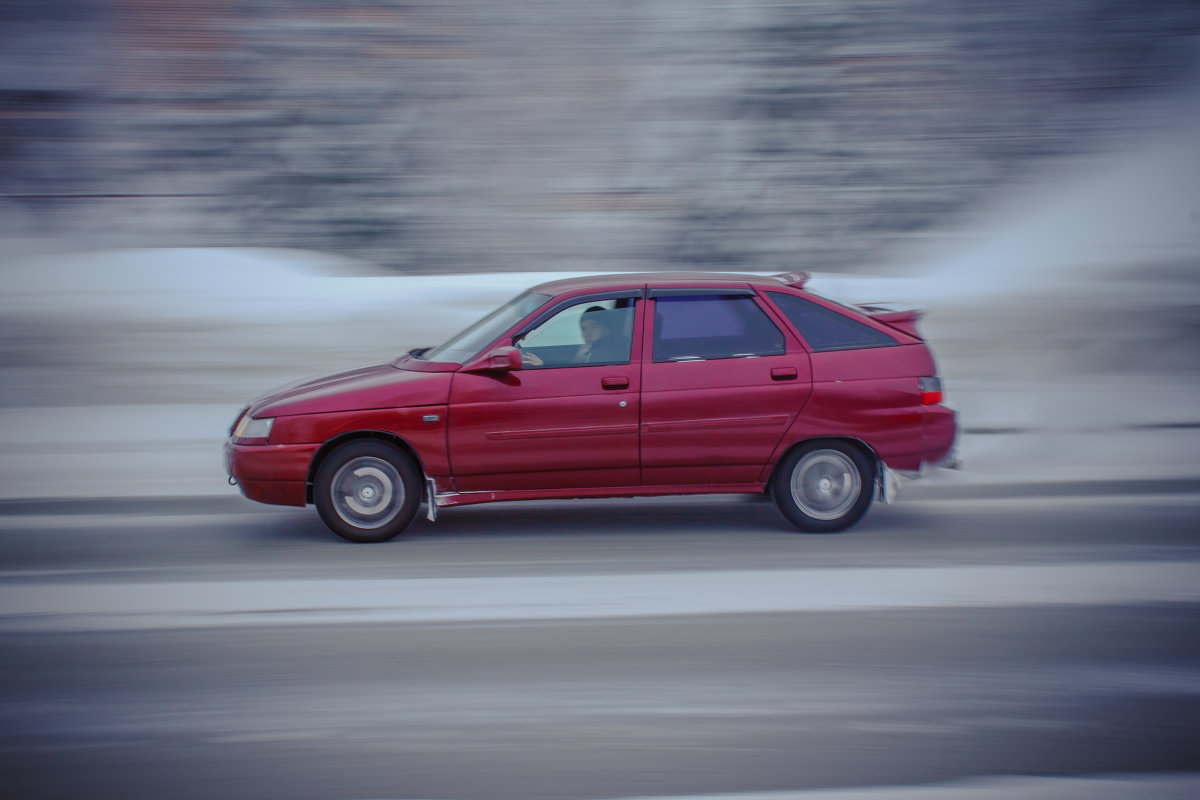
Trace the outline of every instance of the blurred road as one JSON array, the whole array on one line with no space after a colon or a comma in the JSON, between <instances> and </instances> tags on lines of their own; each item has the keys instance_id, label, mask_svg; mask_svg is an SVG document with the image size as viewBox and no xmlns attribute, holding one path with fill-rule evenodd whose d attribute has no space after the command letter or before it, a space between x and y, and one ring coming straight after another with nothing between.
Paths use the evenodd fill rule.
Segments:
<instances>
[{"instance_id":1,"label":"blurred road","mask_svg":"<svg viewBox=\"0 0 1200 800\"><path fill-rule=\"evenodd\" d=\"M0 503L0 763L7 797L590 798L788 791L771 797L1187 797L1200 786L1200 544L1195 525L1200 495L1193 481L1060 484L1038 498L1025 487L915 487L899 505L877 508L845 536L808 536L791 532L771 504L736 498L510 504L446 510L436 525L421 520L407 538L381 546L344 545L328 535L312 510L271 509L232 498ZM875 787L848 795L827 792L838 787Z\"/></svg>"}]
</instances>

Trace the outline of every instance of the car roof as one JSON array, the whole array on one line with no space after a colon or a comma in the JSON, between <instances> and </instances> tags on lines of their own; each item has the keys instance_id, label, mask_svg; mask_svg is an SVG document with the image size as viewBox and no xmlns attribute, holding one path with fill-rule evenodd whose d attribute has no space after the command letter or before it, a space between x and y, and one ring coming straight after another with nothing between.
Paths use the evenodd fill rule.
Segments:
<instances>
[{"instance_id":1,"label":"car roof","mask_svg":"<svg viewBox=\"0 0 1200 800\"><path fill-rule=\"evenodd\" d=\"M752 285L773 288L788 286L800 288L808 278L807 273L797 272L768 276L740 273L721 273L696 271L625 273L584 276L551 281L531 287L531 291L558 295L584 290L604 290L648 286L652 288L691 287L723 287Z\"/></svg>"}]
</instances>

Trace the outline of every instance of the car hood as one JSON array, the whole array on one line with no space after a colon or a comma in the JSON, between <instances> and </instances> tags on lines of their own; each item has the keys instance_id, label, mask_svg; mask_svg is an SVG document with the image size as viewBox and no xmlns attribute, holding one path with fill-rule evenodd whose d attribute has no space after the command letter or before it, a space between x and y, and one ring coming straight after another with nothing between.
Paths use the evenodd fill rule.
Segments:
<instances>
[{"instance_id":1,"label":"car hood","mask_svg":"<svg viewBox=\"0 0 1200 800\"><path fill-rule=\"evenodd\" d=\"M387 363L312 378L274 390L259 398L251 405L250 412L253 417L271 417L369 409L447 404L452 374L445 372L417 372Z\"/></svg>"}]
</instances>

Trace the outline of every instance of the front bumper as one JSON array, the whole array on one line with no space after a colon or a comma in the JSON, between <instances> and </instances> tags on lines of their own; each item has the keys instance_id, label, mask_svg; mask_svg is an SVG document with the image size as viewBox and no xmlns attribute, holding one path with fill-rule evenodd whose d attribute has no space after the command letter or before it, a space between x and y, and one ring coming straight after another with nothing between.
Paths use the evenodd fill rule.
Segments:
<instances>
[{"instance_id":1,"label":"front bumper","mask_svg":"<svg viewBox=\"0 0 1200 800\"><path fill-rule=\"evenodd\" d=\"M307 483L309 467L320 445L316 444L286 445L238 445L228 438L224 446L224 459L226 472L236 483L244 496L258 502L277 505L305 506L307 498Z\"/></svg>"}]
</instances>

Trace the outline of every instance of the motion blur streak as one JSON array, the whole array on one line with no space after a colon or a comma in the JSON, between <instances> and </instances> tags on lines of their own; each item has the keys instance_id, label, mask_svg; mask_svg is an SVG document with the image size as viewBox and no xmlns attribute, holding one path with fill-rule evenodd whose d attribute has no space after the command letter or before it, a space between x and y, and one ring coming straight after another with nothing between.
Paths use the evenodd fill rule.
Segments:
<instances>
[{"instance_id":1,"label":"motion blur streak","mask_svg":"<svg viewBox=\"0 0 1200 800\"><path fill-rule=\"evenodd\" d=\"M6 798L593 798L718 795L743 798L1176 798L1198 793L1200 441L1200 150L1200 5L1192 0L794 0L533 0L517 3L385 0L5 0L0 11L0 767ZM223 482L218 446L244 400L280 382L384 359L441 340L525 286L558 274L676 268L814 272L813 288L841 300L923 303L947 401L960 411L965 473L927 477L846 537L796 536L769 504L719 498L524 504L448 510L395 544L365 549L335 543L309 511L253 507Z\"/></svg>"},{"instance_id":2,"label":"motion blur streak","mask_svg":"<svg viewBox=\"0 0 1200 800\"><path fill-rule=\"evenodd\" d=\"M92 247L248 245L331 251L414 272L654 268L677 263L770 270L798 265L823 269L873 269L899 245L946 236L947 222L1004 186L1022 182L1052 158L1132 143L1174 121L1181 103L1154 105L1166 93L1184 94L1194 75L1200 12L1191 0L1006 0L981 6L950 0L807 0L800 2L653 0L638 3L543 0L501 5L471 0L332 2L8 0L0 12L0 55L5 138L2 167L4 230L12 236Z\"/></svg>"}]
</instances>

